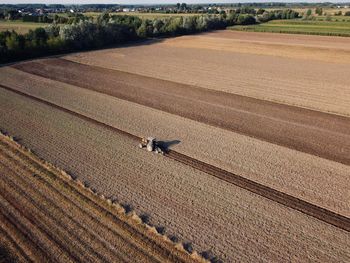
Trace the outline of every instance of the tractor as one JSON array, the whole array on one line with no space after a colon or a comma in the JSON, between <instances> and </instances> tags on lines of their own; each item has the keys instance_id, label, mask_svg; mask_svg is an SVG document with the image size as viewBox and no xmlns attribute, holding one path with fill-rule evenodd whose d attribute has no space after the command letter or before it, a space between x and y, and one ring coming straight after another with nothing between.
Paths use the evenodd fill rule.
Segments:
<instances>
[{"instance_id":1,"label":"tractor","mask_svg":"<svg viewBox=\"0 0 350 263\"><path fill-rule=\"evenodd\" d=\"M145 148L150 152L154 152L153 151L162 155L164 155L164 152L159 143L156 139L157 138L149 137L142 137L141 142L139 145L139 147L140 149Z\"/></svg>"}]
</instances>

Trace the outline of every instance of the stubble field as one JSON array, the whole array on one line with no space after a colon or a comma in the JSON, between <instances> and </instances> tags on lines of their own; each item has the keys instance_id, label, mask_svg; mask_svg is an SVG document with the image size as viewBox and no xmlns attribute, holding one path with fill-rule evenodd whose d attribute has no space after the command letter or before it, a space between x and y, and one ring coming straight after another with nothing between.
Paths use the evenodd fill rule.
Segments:
<instances>
[{"instance_id":1,"label":"stubble field","mask_svg":"<svg viewBox=\"0 0 350 263\"><path fill-rule=\"evenodd\" d=\"M133 208L151 224L185 243L188 250L194 249L212 260L235 261L348 261L350 257L349 243L350 215L348 183L349 167L349 107L350 91L346 87L347 60L341 58L350 52L343 38L333 43L330 39L303 36L293 39L282 36L221 32L188 37L183 37L138 46L76 54L59 59L47 59L22 63L0 69L0 128L17 137L22 144L30 148L41 157L70 172L99 192ZM180 159L157 156L137 149L137 140L128 134L137 136L155 135L169 145L171 150L189 157L194 163L183 164ZM292 202L283 203L274 194L274 190L316 207L315 214L295 208ZM229 182L236 177L252 180L247 186ZM253 192L248 186L254 183L267 187L267 191ZM215 177L219 168L228 172L228 181ZM338 218L341 224L319 217L327 212L331 219ZM322 56L315 58L310 49L316 49ZM194 161L204 162L202 170ZM209 172L210 165L215 166L214 172ZM253 49L260 44L262 49ZM322 80L316 77L323 74Z\"/></svg>"},{"instance_id":2,"label":"stubble field","mask_svg":"<svg viewBox=\"0 0 350 263\"><path fill-rule=\"evenodd\" d=\"M124 208L118 204L108 202L85 187L81 182L75 181L66 173L39 159L29 151L21 147L8 137L0 134L0 171L2 175L0 179L0 203L1 207L0 218L0 230L2 234L0 240L2 251L6 251L7 257L3 262L136 262L199 262L185 251L178 248L169 240L165 239L149 226L142 223L141 219L133 213L126 214Z\"/></svg>"},{"instance_id":3,"label":"stubble field","mask_svg":"<svg viewBox=\"0 0 350 263\"><path fill-rule=\"evenodd\" d=\"M137 74L197 86L281 103L344 115L349 115L350 93L347 82L349 73L350 53L350 38L338 38L318 36L299 36L278 34L233 32L222 31L195 36L188 36L162 41L158 43L145 45L69 55L67 59L78 62Z\"/></svg>"}]
</instances>

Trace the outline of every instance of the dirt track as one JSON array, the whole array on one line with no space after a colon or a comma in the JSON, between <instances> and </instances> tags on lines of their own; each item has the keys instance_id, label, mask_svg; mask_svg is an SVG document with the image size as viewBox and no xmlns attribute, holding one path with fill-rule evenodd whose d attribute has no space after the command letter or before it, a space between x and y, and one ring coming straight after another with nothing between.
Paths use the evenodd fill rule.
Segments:
<instances>
[{"instance_id":1,"label":"dirt track","mask_svg":"<svg viewBox=\"0 0 350 263\"><path fill-rule=\"evenodd\" d=\"M104 93L181 116L267 141L332 160L346 164L350 164L350 119L345 117L333 115L285 105L224 93L194 87L121 72L93 67L58 59L51 59L19 64L13 67L27 72Z\"/></svg>"},{"instance_id":2,"label":"dirt track","mask_svg":"<svg viewBox=\"0 0 350 263\"><path fill-rule=\"evenodd\" d=\"M2 245L8 244L11 240L17 244L15 248L7 246L11 253L27 262L115 262L197 262L187 254L175 248L174 244L147 230L145 226L138 223L101 199L64 176L61 172L47 165L0 134L0 170L3 175L0 179L1 220L0 230L9 234L7 243L0 239Z\"/></svg>"},{"instance_id":3,"label":"dirt track","mask_svg":"<svg viewBox=\"0 0 350 263\"><path fill-rule=\"evenodd\" d=\"M212 175L247 190L266 198L284 205L290 208L295 209L308 215L347 231L350 232L350 219L341 215L334 213L330 211L281 192L275 190L250 180L223 170L217 167L205 163L185 155L172 150L170 150L166 155L175 160ZM104 123L100 122L85 115L83 115L60 106L35 97L0 84L0 87L10 91L29 98L57 109L107 129L120 134L129 138L137 143L141 138Z\"/></svg>"}]
</instances>

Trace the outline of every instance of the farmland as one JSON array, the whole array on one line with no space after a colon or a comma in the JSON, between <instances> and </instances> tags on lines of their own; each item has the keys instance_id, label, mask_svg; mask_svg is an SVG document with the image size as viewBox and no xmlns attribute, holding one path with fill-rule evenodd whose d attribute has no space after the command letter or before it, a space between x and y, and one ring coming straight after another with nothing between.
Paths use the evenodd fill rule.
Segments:
<instances>
[{"instance_id":1,"label":"farmland","mask_svg":"<svg viewBox=\"0 0 350 263\"><path fill-rule=\"evenodd\" d=\"M1 153L0 171L4 175L0 181L1 196L0 231L7 234L1 236L1 244L7 244L6 249L10 255L17 257L22 261L45 261L50 258L58 262L85 261L102 262L116 260L126 262L157 262L162 261L195 262L184 250L177 249L172 242L161 237L141 223L141 219L134 214L127 215L124 208L117 204L109 203L88 190L79 182L74 182L70 176L39 159L30 152L22 148L7 137L0 135ZM121 249L126 253L120 254ZM29 235L31 239L26 239Z\"/></svg>"},{"instance_id":2,"label":"farmland","mask_svg":"<svg viewBox=\"0 0 350 263\"><path fill-rule=\"evenodd\" d=\"M33 30L39 27L44 27L49 25L50 24L40 23L34 23L18 21L6 21L0 20L0 32L3 31L9 30L10 31L14 30L15 31L18 33L23 34L27 33L29 30Z\"/></svg>"},{"instance_id":3,"label":"farmland","mask_svg":"<svg viewBox=\"0 0 350 263\"><path fill-rule=\"evenodd\" d=\"M130 16L134 16L138 17L142 19L151 19L158 18L175 17L194 16L200 14L192 13L178 13L180 14L172 13L163 13L149 12L151 13L143 12L110 12L111 15L118 15L122 16L126 15ZM84 12L83 15L88 17L92 17L95 19L102 14L104 13L102 12ZM63 16L67 17L69 15L65 14L58 14L59 16Z\"/></svg>"},{"instance_id":4,"label":"farmland","mask_svg":"<svg viewBox=\"0 0 350 263\"><path fill-rule=\"evenodd\" d=\"M244 261L296 261L345 262L350 260L350 213L348 183L350 150L349 91L347 81L350 52L348 38L339 38L222 31L163 40L153 40L136 45L24 62L0 68L0 127L41 158L66 171L94 191L129 208L161 233L180 244L189 252L195 251L205 258L223 262ZM137 148L140 136L155 136L170 148L164 157ZM3 184L12 182L25 191L28 184L36 184L38 179L28 175L28 183L21 185L25 178L18 168L12 175L1 180ZM18 157L1 158L2 162L24 162ZM32 204L14 190L12 195L26 204ZM104 249L102 245L86 242L100 252ZM28 195L38 199L39 194L29 190ZM53 202L61 197L58 193L48 200ZM188 258L189 253L179 250L179 255ZM81 233L83 241L88 240L87 233ZM85 246L78 243L77 248L83 250ZM58 185L49 189L63 189ZM2 146L1 151L6 153L6 147ZM76 231L72 222L69 227ZM93 220L91 224L101 227Z\"/></svg>"},{"instance_id":5,"label":"farmland","mask_svg":"<svg viewBox=\"0 0 350 263\"><path fill-rule=\"evenodd\" d=\"M261 24L256 25L242 26L235 26L231 27L232 30L254 32L261 32L280 33L299 34L318 35L333 36L337 36L350 37L350 21L348 21L344 18L345 21L342 21L343 19L336 17L331 21L327 21L320 18L315 21L301 20L276 20ZM340 19L340 21L333 21L336 19Z\"/></svg>"}]
</instances>

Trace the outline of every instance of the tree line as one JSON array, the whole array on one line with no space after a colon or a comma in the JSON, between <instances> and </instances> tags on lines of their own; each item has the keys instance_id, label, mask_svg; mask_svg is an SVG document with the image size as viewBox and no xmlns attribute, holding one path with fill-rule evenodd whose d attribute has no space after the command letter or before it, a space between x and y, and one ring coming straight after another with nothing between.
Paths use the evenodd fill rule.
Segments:
<instances>
[{"instance_id":1,"label":"tree line","mask_svg":"<svg viewBox=\"0 0 350 263\"><path fill-rule=\"evenodd\" d=\"M141 19L135 16L119 15L114 15L106 13L102 14L94 20L86 19L82 19L71 24L67 24L59 25L54 23L45 28L40 27L25 34L19 34L14 31L6 31L0 33L0 63L2 63L18 60L81 50L96 49L152 37L160 37L175 36L226 28L226 26L255 24L257 21L254 15L250 14L243 14L240 12L233 12L229 14L215 15L185 16L148 19Z\"/></svg>"}]
</instances>

